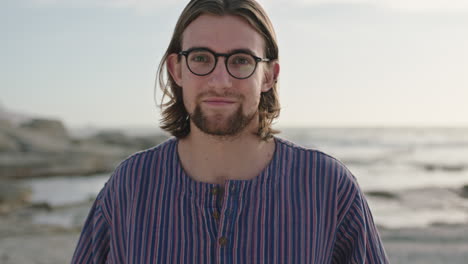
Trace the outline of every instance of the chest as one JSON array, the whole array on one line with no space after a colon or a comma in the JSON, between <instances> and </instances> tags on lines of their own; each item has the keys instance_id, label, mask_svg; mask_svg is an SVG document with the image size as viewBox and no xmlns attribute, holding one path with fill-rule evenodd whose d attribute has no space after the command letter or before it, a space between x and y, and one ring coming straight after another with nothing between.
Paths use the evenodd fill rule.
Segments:
<instances>
[{"instance_id":1,"label":"chest","mask_svg":"<svg viewBox=\"0 0 468 264\"><path fill-rule=\"evenodd\" d=\"M333 246L336 221L336 211L332 195L318 190L284 184L261 184L248 186L230 181L223 190L217 187L196 190L192 193L182 191L175 186L154 185L143 188L127 204L126 215L116 215L113 219L119 219L120 224L125 226L126 235L116 239L115 244L125 249L121 256L128 263L328 263Z\"/></svg>"}]
</instances>

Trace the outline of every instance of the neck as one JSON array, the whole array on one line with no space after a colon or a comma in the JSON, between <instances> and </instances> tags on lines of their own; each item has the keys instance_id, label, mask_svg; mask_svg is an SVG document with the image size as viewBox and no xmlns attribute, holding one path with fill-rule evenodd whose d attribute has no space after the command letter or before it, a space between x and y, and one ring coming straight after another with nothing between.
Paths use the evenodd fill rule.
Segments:
<instances>
[{"instance_id":1,"label":"neck","mask_svg":"<svg viewBox=\"0 0 468 264\"><path fill-rule=\"evenodd\" d=\"M190 134L185 138L179 141L178 151L181 162L184 169L189 176L195 180L203 182L222 184L227 180L234 179L245 180L253 178L258 175L269 162L273 156L275 145L273 140L265 141L255 134L256 125L253 129L248 127L236 136L228 137L213 136L203 133L192 124Z\"/></svg>"}]
</instances>

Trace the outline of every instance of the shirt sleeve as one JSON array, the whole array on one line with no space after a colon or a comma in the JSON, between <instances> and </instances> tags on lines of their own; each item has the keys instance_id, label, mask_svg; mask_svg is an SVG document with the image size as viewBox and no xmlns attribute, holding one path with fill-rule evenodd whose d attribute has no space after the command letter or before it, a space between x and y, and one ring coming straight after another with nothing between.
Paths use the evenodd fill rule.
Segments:
<instances>
[{"instance_id":1,"label":"shirt sleeve","mask_svg":"<svg viewBox=\"0 0 468 264\"><path fill-rule=\"evenodd\" d=\"M105 217L104 208L104 204L102 201L102 197L105 190L105 186L98 195L98 196L94 203L86 220L77 245L71 262L73 264L96 263L104 263L106 262L110 246L109 247L110 239L110 227L108 219Z\"/></svg>"},{"instance_id":2,"label":"shirt sleeve","mask_svg":"<svg viewBox=\"0 0 468 264\"><path fill-rule=\"evenodd\" d=\"M339 205L341 205L339 215L332 263L348 263L365 264L382 263L387 264L389 261L385 251L377 229L367 202L354 177L352 176L341 184L340 191Z\"/></svg>"}]
</instances>

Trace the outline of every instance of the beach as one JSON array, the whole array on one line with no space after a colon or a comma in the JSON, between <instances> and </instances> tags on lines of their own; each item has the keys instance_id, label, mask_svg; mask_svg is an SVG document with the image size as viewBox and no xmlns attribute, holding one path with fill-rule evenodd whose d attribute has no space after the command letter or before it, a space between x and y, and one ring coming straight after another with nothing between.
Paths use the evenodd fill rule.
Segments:
<instances>
[{"instance_id":1,"label":"beach","mask_svg":"<svg viewBox=\"0 0 468 264\"><path fill-rule=\"evenodd\" d=\"M466 264L468 259L468 225L444 225L442 226L433 226L425 228L417 228L409 229L407 228L395 230L381 230L381 234L385 248L390 259L390 263L399 264L409 263L414 264L439 264L443 263L450 264Z\"/></svg>"}]
</instances>

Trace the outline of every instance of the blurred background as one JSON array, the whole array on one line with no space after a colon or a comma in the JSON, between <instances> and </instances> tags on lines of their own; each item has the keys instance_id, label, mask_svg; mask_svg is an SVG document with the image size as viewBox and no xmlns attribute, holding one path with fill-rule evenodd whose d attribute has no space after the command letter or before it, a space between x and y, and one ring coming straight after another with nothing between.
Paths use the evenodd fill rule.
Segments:
<instances>
[{"instance_id":1,"label":"blurred background","mask_svg":"<svg viewBox=\"0 0 468 264\"><path fill-rule=\"evenodd\" d=\"M281 69L280 80L281 116L275 126L283 132L281 136L303 145L330 153L345 163L356 176L368 199L392 263L465 263L468 258L468 80L468 0L415 0L262 0L262 4L272 20L279 40ZM187 1L131 0L0 0L0 7L0 239L0 263L69 263L82 225L94 198L118 163L134 152L154 146L169 137L158 128L160 114L156 104L161 98L160 90L154 90L155 72L169 41L176 21Z\"/></svg>"}]
</instances>

